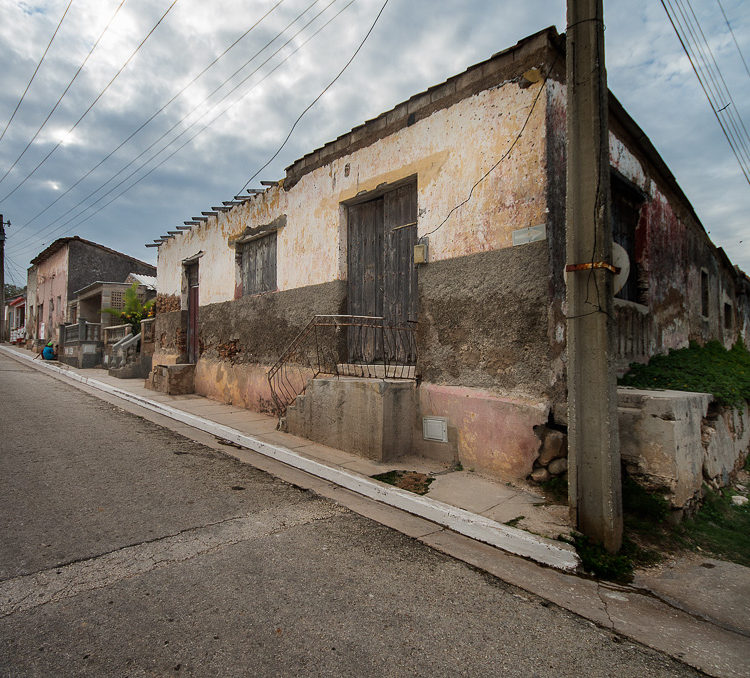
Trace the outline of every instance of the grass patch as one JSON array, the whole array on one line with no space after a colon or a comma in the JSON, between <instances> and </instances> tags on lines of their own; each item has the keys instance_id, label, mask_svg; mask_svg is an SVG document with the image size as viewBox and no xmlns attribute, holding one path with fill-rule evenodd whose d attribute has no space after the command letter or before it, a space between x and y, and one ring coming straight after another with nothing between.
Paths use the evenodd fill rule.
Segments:
<instances>
[{"instance_id":1,"label":"grass patch","mask_svg":"<svg viewBox=\"0 0 750 678\"><path fill-rule=\"evenodd\" d=\"M422 473L411 471L392 470L391 471L371 476L372 478L414 493L419 495L423 495L427 493L429 489L429 485L434 481L434 478Z\"/></svg>"},{"instance_id":2,"label":"grass patch","mask_svg":"<svg viewBox=\"0 0 750 678\"><path fill-rule=\"evenodd\" d=\"M541 483L540 486L546 498L554 503L568 505L568 484L567 477L557 476Z\"/></svg>"},{"instance_id":3,"label":"grass patch","mask_svg":"<svg viewBox=\"0 0 750 678\"><path fill-rule=\"evenodd\" d=\"M742 405L746 401L750 400L750 353L740 340L728 351L717 341L711 341L702 346L692 341L686 349L670 350L668 354L655 356L646 364L631 364L629 371L618 381L621 385L642 388L703 392L711 393L720 404L733 407Z\"/></svg>"},{"instance_id":4,"label":"grass patch","mask_svg":"<svg viewBox=\"0 0 750 678\"><path fill-rule=\"evenodd\" d=\"M704 551L750 568L750 503L740 507L733 504L731 498L735 492L725 488L718 492L708 491L701 509L690 519L683 521L675 530L675 537L689 548L699 548Z\"/></svg>"},{"instance_id":5,"label":"grass patch","mask_svg":"<svg viewBox=\"0 0 750 678\"><path fill-rule=\"evenodd\" d=\"M507 521L506 520L504 524L508 526L515 527L516 527L519 522L525 518L525 516L521 515L520 515L518 516Z\"/></svg>"}]
</instances>

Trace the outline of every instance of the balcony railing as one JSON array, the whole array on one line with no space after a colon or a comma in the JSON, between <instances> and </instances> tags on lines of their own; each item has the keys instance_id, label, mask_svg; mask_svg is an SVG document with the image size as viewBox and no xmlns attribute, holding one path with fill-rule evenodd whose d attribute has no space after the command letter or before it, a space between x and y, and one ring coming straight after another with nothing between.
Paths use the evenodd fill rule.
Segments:
<instances>
[{"instance_id":1,"label":"balcony railing","mask_svg":"<svg viewBox=\"0 0 750 678\"><path fill-rule=\"evenodd\" d=\"M297 396L303 393L311 380L320 375L347 377L388 379L416 379L416 357L415 323L397 325L391 324L381 317L342 315L316 315L293 341L268 373L268 381L277 412L281 416Z\"/></svg>"}]
</instances>

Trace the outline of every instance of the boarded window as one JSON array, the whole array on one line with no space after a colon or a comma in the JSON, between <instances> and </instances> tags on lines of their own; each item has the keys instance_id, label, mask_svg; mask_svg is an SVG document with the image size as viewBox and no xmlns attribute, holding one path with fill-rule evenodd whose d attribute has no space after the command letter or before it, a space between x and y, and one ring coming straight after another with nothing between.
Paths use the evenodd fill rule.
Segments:
<instances>
[{"instance_id":1,"label":"boarded window","mask_svg":"<svg viewBox=\"0 0 750 678\"><path fill-rule=\"evenodd\" d=\"M702 316L707 318L709 315L709 279L708 272L702 269L701 274L701 312Z\"/></svg>"},{"instance_id":2,"label":"boarded window","mask_svg":"<svg viewBox=\"0 0 750 678\"><path fill-rule=\"evenodd\" d=\"M630 272L627 280L621 290L617 293L616 297L626 300L645 304L645 290L639 289L639 263L636 256L636 235L643 199L643 195L634 187L613 173L611 179L611 217L613 241L621 245L627 254L630 264Z\"/></svg>"},{"instance_id":3,"label":"boarded window","mask_svg":"<svg viewBox=\"0 0 750 678\"><path fill-rule=\"evenodd\" d=\"M241 245L239 252L243 295L262 293L277 290L277 233L274 232Z\"/></svg>"}]
</instances>

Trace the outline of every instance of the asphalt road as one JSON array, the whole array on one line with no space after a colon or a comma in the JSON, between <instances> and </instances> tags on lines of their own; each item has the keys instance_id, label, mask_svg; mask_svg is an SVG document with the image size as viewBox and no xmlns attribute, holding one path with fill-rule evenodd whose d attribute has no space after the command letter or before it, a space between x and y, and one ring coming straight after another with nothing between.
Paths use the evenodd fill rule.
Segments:
<instances>
[{"instance_id":1,"label":"asphalt road","mask_svg":"<svg viewBox=\"0 0 750 678\"><path fill-rule=\"evenodd\" d=\"M698 674L663 655L636 645L346 509L142 419L0 354L0 676L468 676L681 676Z\"/></svg>"}]
</instances>

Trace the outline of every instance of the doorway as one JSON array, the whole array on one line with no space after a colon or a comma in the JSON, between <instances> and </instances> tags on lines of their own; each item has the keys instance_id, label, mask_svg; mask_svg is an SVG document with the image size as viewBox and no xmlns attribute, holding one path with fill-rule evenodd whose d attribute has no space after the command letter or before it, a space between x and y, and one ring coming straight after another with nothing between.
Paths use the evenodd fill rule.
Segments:
<instances>
[{"instance_id":1,"label":"doorway","mask_svg":"<svg viewBox=\"0 0 750 678\"><path fill-rule=\"evenodd\" d=\"M187 280L188 321L187 326L187 341L188 363L196 364L199 356L199 336L198 319L199 297L199 275L198 262L185 265L186 278Z\"/></svg>"},{"instance_id":2,"label":"doorway","mask_svg":"<svg viewBox=\"0 0 750 678\"><path fill-rule=\"evenodd\" d=\"M415 357L410 341L404 341L404 336L412 336L393 330L414 324L417 319L417 271L413 261L414 246L417 242L417 181L411 181L371 198L348 206L348 260L347 293L349 315L382 318L382 330L372 326L365 328L355 326L350 329L348 336L349 361L412 363Z\"/></svg>"}]
</instances>

